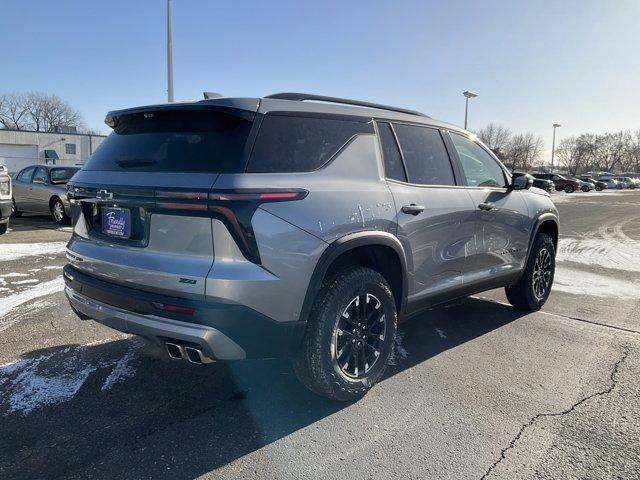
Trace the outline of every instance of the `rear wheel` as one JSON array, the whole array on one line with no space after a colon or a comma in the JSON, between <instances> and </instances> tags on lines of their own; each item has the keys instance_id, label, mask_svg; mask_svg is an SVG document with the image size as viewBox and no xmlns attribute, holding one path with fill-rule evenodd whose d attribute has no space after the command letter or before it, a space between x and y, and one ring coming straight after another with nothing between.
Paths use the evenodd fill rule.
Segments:
<instances>
[{"instance_id":1,"label":"rear wheel","mask_svg":"<svg viewBox=\"0 0 640 480\"><path fill-rule=\"evenodd\" d=\"M6 223L0 224L0 235L4 234L7 232L9 224L7 221Z\"/></svg>"},{"instance_id":2,"label":"rear wheel","mask_svg":"<svg viewBox=\"0 0 640 480\"><path fill-rule=\"evenodd\" d=\"M53 197L55 198L51 201L50 208L51 215L54 221L58 224L66 224L70 218L66 215L62 201L58 197Z\"/></svg>"},{"instance_id":3,"label":"rear wheel","mask_svg":"<svg viewBox=\"0 0 640 480\"><path fill-rule=\"evenodd\" d=\"M595 191L602 191L603 189L603 187L599 185L596 185L595 189L597 190Z\"/></svg>"},{"instance_id":4,"label":"rear wheel","mask_svg":"<svg viewBox=\"0 0 640 480\"><path fill-rule=\"evenodd\" d=\"M395 300L387 281L377 272L367 268L353 266L328 280L317 297L308 322L306 335L300 352L294 360L294 369L301 382L315 393L334 400L351 401L360 398L382 377L393 349L397 323Z\"/></svg>"},{"instance_id":5,"label":"rear wheel","mask_svg":"<svg viewBox=\"0 0 640 480\"><path fill-rule=\"evenodd\" d=\"M12 199L12 206L11 217L18 218L22 216L22 212L18 211L15 201L15 199Z\"/></svg>"},{"instance_id":6,"label":"rear wheel","mask_svg":"<svg viewBox=\"0 0 640 480\"><path fill-rule=\"evenodd\" d=\"M585 191L585 193L590 191L589 187L587 186L582 186L581 189L584 193Z\"/></svg>"},{"instance_id":7,"label":"rear wheel","mask_svg":"<svg viewBox=\"0 0 640 480\"><path fill-rule=\"evenodd\" d=\"M570 185L567 185L564 187L564 191L567 193L573 193L575 189L574 186Z\"/></svg>"},{"instance_id":8,"label":"rear wheel","mask_svg":"<svg viewBox=\"0 0 640 480\"><path fill-rule=\"evenodd\" d=\"M505 288L506 295L509 302L515 307L521 310L532 311L539 310L545 303L550 293L553 282L555 270L555 248L551 237L540 232L535 238L525 270L519 282L516 284Z\"/></svg>"}]
</instances>

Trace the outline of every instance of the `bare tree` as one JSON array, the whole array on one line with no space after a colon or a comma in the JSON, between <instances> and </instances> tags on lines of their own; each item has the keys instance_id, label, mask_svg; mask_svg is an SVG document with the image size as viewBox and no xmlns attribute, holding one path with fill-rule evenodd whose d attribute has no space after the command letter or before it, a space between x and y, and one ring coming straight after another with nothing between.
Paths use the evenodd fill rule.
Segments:
<instances>
[{"instance_id":1,"label":"bare tree","mask_svg":"<svg viewBox=\"0 0 640 480\"><path fill-rule=\"evenodd\" d=\"M576 137L568 137L561 140L556 151L557 156L560 162L567 170L572 175L576 175L579 171L583 170L586 162L587 161L581 149Z\"/></svg>"},{"instance_id":2,"label":"bare tree","mask_svg":"<svg viewBox=\"0 0 640 480\"><path fill-rule=\"evenodd\" d=\"M505 163L510 166L512 171L519 169L524 170L529 170L534 163L539 159L544 145L542 138L531 133L519 134L513 136L505 148Z\"/></svg>"},{"instance_id":3,"label":"bare tree","mask_svg":"<svg viewBox=\"0 0 640 480\"><path fill-rule=\"evenodd\" d=\"M28 128L28 114L24 95L13 93L0 95L3 98L0 101L0 123L4 128L18 130Z\"/></svg>"},{"instance_id":4,"label":"bare tree","mask_svg":"<svg viewBox=\"0 0 640 480\"><path fill-rule=\"evenodd\" d=\"M492 123L489 124L475 132L479 139L500 158L504 159L505 150L511 138L511 131L505 127Z\"/></svg>"},{"instance_id":5,"label":"bare tree","mask_svg":"<svg viewBox=\"0 0 640 480\"><path fill-rule=\"evenodd\" d=\"M81 131L84 127L81 114L69 104L57 96L40 92L31 92L27 94L12 94L0 96L0 123L7 129L30 129L45 132L52 132L59 128L74 128Z\"/></svg>"}]
</instances>

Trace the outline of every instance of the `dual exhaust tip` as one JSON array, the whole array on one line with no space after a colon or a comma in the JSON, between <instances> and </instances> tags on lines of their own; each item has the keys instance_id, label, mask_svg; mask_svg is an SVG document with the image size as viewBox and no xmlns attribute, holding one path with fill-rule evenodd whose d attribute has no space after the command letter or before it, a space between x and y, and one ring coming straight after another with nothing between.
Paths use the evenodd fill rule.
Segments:
<instances>
[{"instance_id":1,"label":"dual exhaust tip","mask_svg":"<svg viewBox=\"0 0 640 480\"><path fill-rule=\"evenodd\" d=\"M170 342L165 342L165 346L170 357L176 359L189 361L190 363L199 364L205 364L214 362L215 360L206 355L201 348Z\"/></svg>"}]
</instances>

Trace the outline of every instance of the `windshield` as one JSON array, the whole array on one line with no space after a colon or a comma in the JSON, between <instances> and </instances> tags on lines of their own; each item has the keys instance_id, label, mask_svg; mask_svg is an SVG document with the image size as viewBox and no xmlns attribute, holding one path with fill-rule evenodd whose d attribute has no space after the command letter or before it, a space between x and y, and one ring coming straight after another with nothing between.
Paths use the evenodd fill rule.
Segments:
<instances>
[{"instance_id":1,"label":"windshield","mask_svg":"<svg viewBox=\"0 0 640 480\"><path fill-rule=\"evenodd\" d=\"M66 184L71 178L80 168L54 168L50 170L50 180L52 184Z\"/></svg>"},{"instance_id":2,"label":"windshield","mask_svg":"<svg viewBox=\"0 0 640 480\"><path fill-rule=\"evenodd\" d=\"M118 118L113 132L87 161L84 170L121 171L208 172L230 173L242 171L244 166L242 161L244 148L252 123L240 111L234 114L209 110L166 110L162 111L151 111L125 115Z\"/></svg>"}]
</instances>

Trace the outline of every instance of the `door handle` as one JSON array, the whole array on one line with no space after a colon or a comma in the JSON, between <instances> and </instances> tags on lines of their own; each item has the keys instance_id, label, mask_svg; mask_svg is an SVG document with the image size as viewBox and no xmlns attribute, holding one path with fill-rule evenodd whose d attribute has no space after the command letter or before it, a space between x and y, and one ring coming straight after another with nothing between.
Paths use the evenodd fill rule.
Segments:
<instances>
[{"instance_id":1,"label":"door handle","mask_svg":"<svg viewBox=\"0 0 640 480\"><path fill-rule=\"evenodd\" d=\"M497 211L498 209L493 203L489 202L484 202L478 205L479 210L480 209L486 211Z\"/></svg>"},{"instance_id":2,"label":"door handle","mask_svg":"<svg viewBox=\"0 0 640 480\"><path fill-rule=\"evenodd\" d=\"M415 216L421 213L425 210L425 207L421 205L411 204L410 205L406 205L401 208L402 213L410 214Z\"/></svg>"}]
</instances>

